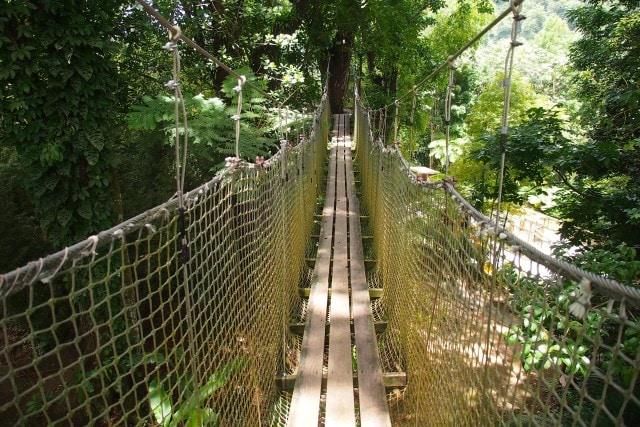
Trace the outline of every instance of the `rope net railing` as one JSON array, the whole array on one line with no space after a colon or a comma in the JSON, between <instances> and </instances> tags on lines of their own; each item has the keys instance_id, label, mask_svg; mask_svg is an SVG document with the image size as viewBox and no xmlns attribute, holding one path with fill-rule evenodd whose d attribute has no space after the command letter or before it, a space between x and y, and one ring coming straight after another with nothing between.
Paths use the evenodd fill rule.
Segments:
<instances>
[{"instance_id":1,"label":"rope net railing","mask_svg":"<svg viewBox=\"0 0 640 427\"><path fill-rule=\"evenodd\" d=\"M274 376L288 370L292 338L287 331L291 312L299 305L297 287L306 276L305 255L314 221L314 210L324 174L324 163L331 115L325 98L315 114L314 131L296 147L284 145L277 155L261 165L234 163L206 184L184 195L187 247L180 242L181 219L175 199L60 252L0 277L0 410L3 425L260 425L281 417L281 401Z\"/></svg>"},{"instance_id":2,"label":"rope net railing","mask_svg":"<svg viewBox=\"0 0 640 427\"><path fill-rule=\"evenodd\" d=\"M448 182L419 182L395 147L384 147L372 139L368 112L358 103L355 114L355 139L357 146L357 164L362 186L362 200L368 219L364 233L374 236L367 250L377 261L367 274L373 288L383 287L383 297L374 307L378 316L389 322L385 333L378 338L385 371L407 371L407 389L389 394L394 425L444 426L476 425L570 425L599 426L636 424L640 412L640 357L639 290L581 270L549 256L495 225L465 201Z\"/></svg>"}]
</instances>

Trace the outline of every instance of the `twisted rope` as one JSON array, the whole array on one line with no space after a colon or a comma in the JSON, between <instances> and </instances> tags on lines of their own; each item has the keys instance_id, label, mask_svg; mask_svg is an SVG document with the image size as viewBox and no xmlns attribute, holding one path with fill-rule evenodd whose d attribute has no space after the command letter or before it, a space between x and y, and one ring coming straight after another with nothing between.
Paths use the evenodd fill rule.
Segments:
<instances>
[{"instance_id":1,"label":"twisted rope","mask_svg":"<svg viewBox=\"0 0 640 427\"><path fill-rule=\"evenodd\" d=\"M522 3L516 4L516 1L511 0L510 5L510 9L513 13L513 17L511 33L511 43L506 57L504 71L504 80L503 82L504 92L503 113L500 140L501 164L499 174L499 179L498 196L496 210L496 222L500 224L500 215L503 193L504 177L506 158L506 142L508 130L508 126L511 91L511 80L514 64L514 58L515 48L522 44L517 39L520 28L520 23L525 17L521 15L522 7Z\"/></svg>"},{"instance_id":2,"label":"twisted rope","mask_svg":"<svg viewBox=\"0 0 640 427\"><path fill-rule=\"evenodd\" d=\"M397 137L398 133L399 113L399 109L400 105L399 101L395 101L395 107L394 128L394 133L393 144L397 144L398 143L398 139Z\"/></svg>"},{"instance_id":3,"label":"twisted rope","mask_svg":"<svg viewBox=\"0 0 640 427\"><path fill-rule=\"evenodd\" d=\"M240 122L242 109L243 95L243 87L247 80L245 76L240 76L238 79L238 85L234 89L238 94L238 98L236 114L232 118L236 121L235 128L235 153L236 159L240 159L239 145L240 133Z\"/></svg>"},{"instance_id":4,"label":"twisted rope","mask_svg":"<svg viewBox=\"0 0 640 427\"><path fill-rule=\"evenodd\" d=\"M189 352L195 356L195 341L193 327L192 294L190 290L188 266L189 255L184 197L184 187L188 142L188 129L186 109L180 85L180 55L178 45L181 34L179 26L173 26L169 34L169 41L163 48L173 53L173 79L165 85L174 91L175 156L177 194L182 263L180 267L185 294L185 300L187 311L187 317L189 341ZM199 377L194 361L190 362L190 370L195 382L199 385ZM182 158L181 153L180 128L182 118L183 129Z\"/></svg>"},{"instance_id":5,"label":"twisted rope","mask_svg":"<svg viewBox=\"0 0 640 427\"><path fill-rule=\"evenodd\" d=\"M449 78L447 88L445 103L445 123L446 127L445 136L445 177L448 177L448 173L450 162L449 154L450 136L451 112L451 106L452 94L454 87L454 75L456 67L455 66L453 57L449 57Z\"/></svg>"},{"instance_id":6,"label":"twisted rope","mask_svg":"<svg viewBox=\"0 0 640 427\"><path fill-rule=\"evenodd\" d=\"M411 162L413 158L413 147L415 135L414 134L414 116L416 107L417 95L416 87L414 86L412 101L412 106L410 118L410 131L409 154L409 162Z\"/></svg>"}]
</instances>

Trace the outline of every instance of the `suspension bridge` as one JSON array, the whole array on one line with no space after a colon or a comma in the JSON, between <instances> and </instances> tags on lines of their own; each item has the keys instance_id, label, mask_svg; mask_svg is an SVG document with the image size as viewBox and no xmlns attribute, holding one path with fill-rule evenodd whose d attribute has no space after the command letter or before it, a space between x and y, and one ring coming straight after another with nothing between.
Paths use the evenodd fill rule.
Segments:
<instances>
[{"instance_id":1,"label":"suspension bridge","mask_svg":"<svg viewBox=\"0 0 640 427\"><path fill-rule=\"evenodd\" d=\"M372 114L356 95L353 115L330 113L326 93L314 114L312 129L294 146L285 141L276 155L262 163L232 162L208 183L61 251L0 276L0 417L6 425L165 425L276 426L631 425L640 413L639 353L632 348L640 333L635 317L640 307L640 292L635 288L585 271L547 255L474 209L448 180L433 182L417 178L396 146L383 144L372 125Z\"/></svg>"}]
</instances>

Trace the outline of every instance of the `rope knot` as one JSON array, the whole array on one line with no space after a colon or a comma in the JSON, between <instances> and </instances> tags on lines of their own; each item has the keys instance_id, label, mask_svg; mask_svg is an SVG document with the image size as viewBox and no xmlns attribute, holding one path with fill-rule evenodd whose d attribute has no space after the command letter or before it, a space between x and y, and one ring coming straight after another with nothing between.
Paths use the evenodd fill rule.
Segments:
<instances>
[{"instance_id":1,"label":"rope knot","mask_svg":"<svg viewBox=\"0 0 640 427\"><path fill-rule=\"evenodd\" d=\"M169 31L169 37L171 41L176 42L180 39L181 35L182 35L180 27L176 25L177 26L173 26Z\"/></svg>"},{"instance_id":2,"label":"rope knot","mask_svg":"<svg viewBox=\"0 0 640 427\"><path fill-rule=\"evenodd\" d=\"M243 87L246 82L246 77L243 75L241 75L238 79L238 85L234 87L234 91L239 92L243 90Z\"/></svg>"},{"instance_id":3,"label":"rope knot","mask_svg":"<svg viewBox=\"0 0 640 427\"><path fill-rule=\"evenodd\" d=\"M513 13L516 17L519 16L522 10L523 2L525 0L510 0L510 8Z\"/></svg>"},{"instance_id":4,"label":"rope knot","mask_svg":"<svg viewBox=\"0 0 640 427\"><path fill-rule=\"evenodd\" d=\"M241 162L241 159L238 157L229 157L225 158L225 167L229 167L237 164Z\"/></svg>"},{"instance_id":5,"label":"rope knot","mask_svg":"<svg viewBox=\"0 0 640 427\"><path fill-rule=\"evenodd\" d=\"M179 87L179 83L176 81L172 79L173 80L170 80L166 83L163 85L167 88L171 90L173 90Z\"/></svg>"},{"instance_id":6,"label":"rope knot","mask_svg":"<svg viewBox=\"0 0 640 427\"><path fill-rule=\"evenodd\" d=\"M576 317L582 319L584 319L587 313L591 307L591 303L590 301L592 293L592 289L591 282L586 278L582 278L581 282L580 282L576 288L575 293L576 300L570 304L569 309L570 313Z\"/></svg>"},{"instance_id":7,"label":"rope knot","mask_svg":"<svg viewBox=\"0 0 640 427\"><path fill-rule=\"evenodd\" d=\"M94 236L91 236L86 239L87 243L87 245L83 250L81 253L82 256L86 256L91 255L93 258L97 255L96 251L95 251L99 241L99 239L97 235L92 235Z\"/></svg>"},{"instance_id":8,"label":"rope knot","mask_svg":"<svg viewBox=\"0 0 640 427\"><path fill-rule=\"evenodd\" d=\"M163 44L162 49L172 52L176 50L177 48L177 43L176 43L172 41L168 41L164 46Z\"/></svg>"},{"instance_id":9,"label":"rope knot","mask_svg":"<svg viewBox=\"0 0 640 427\"><path fill-rule=\"evenodd\" d=\"M122 242L126 241L125 240L125 236L124 231L123 229L119 229L115 231L112 234L113 239L116 240L116 239L121 241Z\"/></svg>"}]
</instances>

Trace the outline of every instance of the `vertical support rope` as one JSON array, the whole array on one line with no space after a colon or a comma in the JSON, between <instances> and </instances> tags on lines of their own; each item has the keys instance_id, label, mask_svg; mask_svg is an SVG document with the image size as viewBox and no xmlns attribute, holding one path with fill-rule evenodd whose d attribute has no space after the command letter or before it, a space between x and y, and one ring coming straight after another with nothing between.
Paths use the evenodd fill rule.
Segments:
<instances>
[{"instance_id":1,"label":"vertical support rope","mask_svg":"<svg viewBox=\"0 0 640 427\"><path fill-rule=\"evenodd\" d=\"M385 106L383 110L380 111L380 134L383 146L384 145L386 145L387 139L387 116L389 111L388 107Z\"/></svg>"},{"instance_id":2,"label":"vertical support rope","mask_svg":"<svg viewBox=\"0 0 640 427\"><path fill-rule=\"evenodd\" d=\"M505 62L504 77L504 98L502 124L500 140L501 162L499 180L499 190L496 211L496 235L493 240L491 281L489 293L489 300L493 301L497 285L497 274L499 267L501 254L504 254L504 240L506 234L497 232L500 225L500 214L503 188L506 157L506 140L508 128L508 123L511 89L511 77L513 69L513 63L515 48L522 44L517 41L517 37L519 32L520 23L525 17L521 15L522 7L522 1L510 0L510 7L513 14L513 18L511 36L511 41ZM489 356L484 354L483 391L482 396L483 400L487 400L491 398L488 393L489 387ZM489 304L487 316L489 325L491 323L494 315L493 310L493 304ZM490 349L491 337L490 328L488 328L486 333L485 342L485 347Z\"/></svg>"},{"instance_id":3,"label":"vertical support rope","mask_svg":"<svg viewBox=\"0 0 640 427\"><path fill-rule=\"evenodd\" d=\"M281 159L280 166L281 170L280 189L281 204L280 208L281 230L282 235L281 260L283 268L282 271L283 275L282 279L282 283L286 282L288 273L287 269L288 263L288 241L286 233L287 232L286 197L286 193L287 189L286 185L287 171L287 146L288 148L287 140L281 140ZM287 371L286 367L287 349L287 337L288 315L287 310L283 310L282 317L282 370L283 376ZM287 292L286 287L282 286L282 292ZM283 296L282 300L287 300Z\"/></svg>"},{"instance_id":4,"label":"vertical support rope","mask_svg":"<svg viewBox=\"0 0 640 427\"><path fill-rule=\"evenodd\" d=\"M409 164L411 164L413 157L413 148L415 135L414 132L414 117L416 108L417 94L417 86L414 85L413 87L412 108L410 118L410 130L409 153Z\"/></svg>"},{"instance_id":5,"label":"vertical support rope","mask_svg":"<svg viewBox=\"0 0 640 427\"><path fill-rule=\"evenodd\" d=\"M448 61L449 63L449 76L446 94L445 105L445 174L445 178L449 177L450 151L450 134L451 114L452 94L454 87L454 76L456 68L454 64L454 60L452 56L450 56Z\"/></svg>"},{"instance_id":6,"label":"vertical support rope","mask_svg":"<svg viewBox=\"0 0 640 427\"><path fill-rule=\"evenodd\" d=\"M500 140L501 162L499 177L499 183L497 204L496 213L496 224L500 225L500 215L503 192L505 166L506 160L506 141L507 137L511 90L511 78L513 69L515 48L523 44L517 40L520 29L520 22L526 18L521 14L522 8L522 2L515 2L511 0L510 5L513 16L511 35L511 43L505 61L503 86L504 88L504 98L502 122Z\"/></svg>"},{"instance_id":7,"label":"vertical support rope","mask_svg":"<svg viewBox=\"0 0 640 427\"><path fill-rule=\"evenodd\" d=\"M395 106L394 127L394 137L392 143L394 145L398 143L398 137L399 117L399 112L400 102L396 100L395 102Z\"/></svg>"},{"instance_id":8,"label":"vertical support rope","mask_svg":"<svg viewBox=\"0 0 640 427\"><path fill-rule=\"evenodd\" d=\"M288 133L288 129L289 113L288 106L285 106L284 126L284 139L288 141L289 139Z\"/></svg>"},{"instance_id":9,"label":"vertical support rope","mask_svg":"<svg viewBox=\"0 0 640 427\"><path fill-rule=\"evenodd\" d=\"M242 109L243 95L243 87L246 82L246 77L243 75L238 78L238 85L234 89L238 94L238 100L236 114L232 118L236 121L235 130L235 156L239 161L240 157L239 149L240 129L240 121Z\"/></svg>"},{"instance_id":10,"label":"vertical support rope","mask_svg":"<svg viewBox=\"0 0 640 427\"><path fill-rule=\"evenodd\" d=\"M173 53L173 79L164 85L174 91L174 108L176 172L176 179L179 219L179 229L180 235L182 280L185 291L185 301L186 305L190 356L188 362L195 385L199 383L199 377L195 365L197 358L195 351L195 340L193 328L193 314L188 269L189 253L186 227L186 216L184 198L184 183L185 179L188 139L187 116L179 80L180 74L180 57L178 43L182 33L177 25L169 33L169 42L162 47ZM180 134L181 117L183 129L183 148L181 159Z\"/></svg>"},{"instance_id":11,"label":"vertical support rope","mask_svg":"<svg viewBox=\"0 0 640 427\"><path fill-rule=\"evenodd\" d=\"M301 120L302 136L306 136L307 131L306 130L306 108L303 107L302 109L301 116Z\"/></svg>"}]
</instances>

